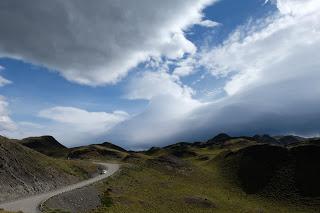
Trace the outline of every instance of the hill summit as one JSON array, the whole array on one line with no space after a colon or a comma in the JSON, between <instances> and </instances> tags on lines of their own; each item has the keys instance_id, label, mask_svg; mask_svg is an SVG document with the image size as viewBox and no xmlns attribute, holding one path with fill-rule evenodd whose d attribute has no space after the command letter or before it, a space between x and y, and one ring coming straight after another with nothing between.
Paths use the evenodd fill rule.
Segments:
<instances>
[{"instance_id":1,"label":"hill summit","mask_svg":"<svg viewBox=\"0 0 320 213\"><path fill-rule=\"evenodd\" d=\"M29 137L21 140L21 144L32 149L37 151L48 156L55 156L53 157L65 156L65 154L68 150L69 149L57 141L54 137L50 136L41 136L39 137Z\"/></svg>"}]
</instances>

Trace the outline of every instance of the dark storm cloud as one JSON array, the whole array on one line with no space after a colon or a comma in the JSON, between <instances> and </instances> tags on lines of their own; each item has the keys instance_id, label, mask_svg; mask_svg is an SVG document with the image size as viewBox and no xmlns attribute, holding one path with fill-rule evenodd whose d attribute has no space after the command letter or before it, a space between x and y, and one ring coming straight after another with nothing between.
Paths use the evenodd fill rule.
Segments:
<instances>
[{"instance_id":1,"label":"dark storm cloud","mask_svg":"<svg viewBox=\"0 0 320 213\"><path fill-rule=\"evenodd\" d=\"M183 30L193 24L200 22L202 18L201 10L213 0L201 0L197 1L189 0L166 0L162 1L148 0L107 1L103 0L90 1L84 0L32 0L28 1L10 0L1 0L0 5L0 57L9 57L44 66L57 71L68 80L84 84L97 85L115 82L125 75L129 70L150 57L163 55L172 58L180 57L182 53L195 51L195 46L184 37Z\"/></svg>"}]
</instances>

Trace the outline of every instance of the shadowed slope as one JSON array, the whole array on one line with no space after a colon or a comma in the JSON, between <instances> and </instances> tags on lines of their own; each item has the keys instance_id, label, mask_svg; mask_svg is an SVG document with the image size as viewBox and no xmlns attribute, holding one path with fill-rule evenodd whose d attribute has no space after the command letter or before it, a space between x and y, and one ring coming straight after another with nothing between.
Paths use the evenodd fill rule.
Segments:
<instances>
[{"instance_id":1,"label":"shadowed slope","mask_svg":"<svg viewBox=\"0 0 320 213\"><path fill-rule=\"evenodd\" d=\"M54 157L61 157L66 156L67 152L68 152L68 148L59 143L54 137L50 136L42 136L40 137L32 137L26 138L21 140L22 145L26 146L39 152L46 155Z\"/></svg>"}]
</instances>

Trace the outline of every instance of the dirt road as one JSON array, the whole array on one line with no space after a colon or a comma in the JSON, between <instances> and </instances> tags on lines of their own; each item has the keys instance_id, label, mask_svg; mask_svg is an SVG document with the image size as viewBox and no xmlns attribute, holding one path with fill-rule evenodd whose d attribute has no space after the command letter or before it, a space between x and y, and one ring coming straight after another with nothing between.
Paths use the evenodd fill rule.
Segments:
<instances>
[{"instance_id":1,"label":"dirt road","mask_svg":"<svg viewBox=\"0 0 320 213\"><path fill-rule=\"evenodd\" d=\"M62 193L70 191L90 185L106 178L110 176L116 172L119 168L119 164L99 163L101 165L105 166L107 170L106 173L84 181L58 189L54 191L49 192L25 198L10 202L0 204L0 208L10 211L22 211L25 213L36 213L40 212L39 206L45 201L52 197Z\"/></svg>"}]
</instances>

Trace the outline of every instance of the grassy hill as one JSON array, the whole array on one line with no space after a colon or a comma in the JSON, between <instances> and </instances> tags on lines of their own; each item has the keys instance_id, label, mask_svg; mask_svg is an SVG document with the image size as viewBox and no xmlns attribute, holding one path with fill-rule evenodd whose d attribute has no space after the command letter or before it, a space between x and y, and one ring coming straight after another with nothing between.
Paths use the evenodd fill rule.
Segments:
<instances>
[{"instance_id":1,"label":"grassy hill","mask_svg":"<svg viewBox=\"0 0 320 213\"><path fill-rule=\"evenodd\" d=\"M114 160L118 161L122 159L127 156L127 151L123 149L122 148L107 142L107 143L91 145L78 147L73 148L69 149L68 157L71 159L86 159L105 160Z\"/></svg>"},{"instance_id":2,"label":"grassy hill","mask_svg":"<svg viewBox=\"0 0 320 213\"><path fill-rule=\"evenodd\" d=\"M97 171L97 166L83 161L70 161L59 159L54 159L42 154L22 145L20 141L16 140L12 140L4 137L0 137L0 187L1 191L0 196L0 201L14 199L20 197L54 189L54 188L73 183L86 178Z\"/></svg>"},{"instance_id":3,"label":"grassy hill","mask_svg":"<svg viewBox=\"0 0 320 213\"><path fill-rule=\"evenodd\" d=\"M105 142L100 144L95 144L83 146L78 147L68 148L59 143L54 137L50 136L43 136L39 137L31 137L16 141L22 144L22 145L32 149L45 155L56 158L61 158L79 160L79 159L88 160L93 160L91 159L100 160L120 160L127 155L127 151L124 149L116 145L109 142Z\"/></svg>"},{"instance_id":4,"label":"grassy hill","mask_svg":"<svg viewBox=\"0 0 320 213\"><path fill-rule=\"evenodd\" d=\"M68 148L59 143L54 137L50 136L43 136L39 137L32 137L26 138L21 140L20 143L25 146L35 150L43 154L54 157L64 157L66 156L68 152Z\"/></svg>"},{"instance_id":5,"label":"grassy hill","mask_svg":"<svg viewBox=\"0 0 320 213\"><path fill-rule=\"evenodd\" d=\"M141 152L127 152L125 157L121 160L124 164L120 173L104 182L95 185L95 190L100 192L100 207L91 211L91 213L120 212L223 212L319 212L320 207L319 168L320 157L319 143L313 139L304 141L298 144L284 145L274 145L273 137L264 135L263 139L273 143L264 143L254 137L232 137L222 134L206 142L187 143L182 142L164 147L154 147L149 150ZM85 194L81 199L86 200Z\"/></svg>"}]
</instances>

